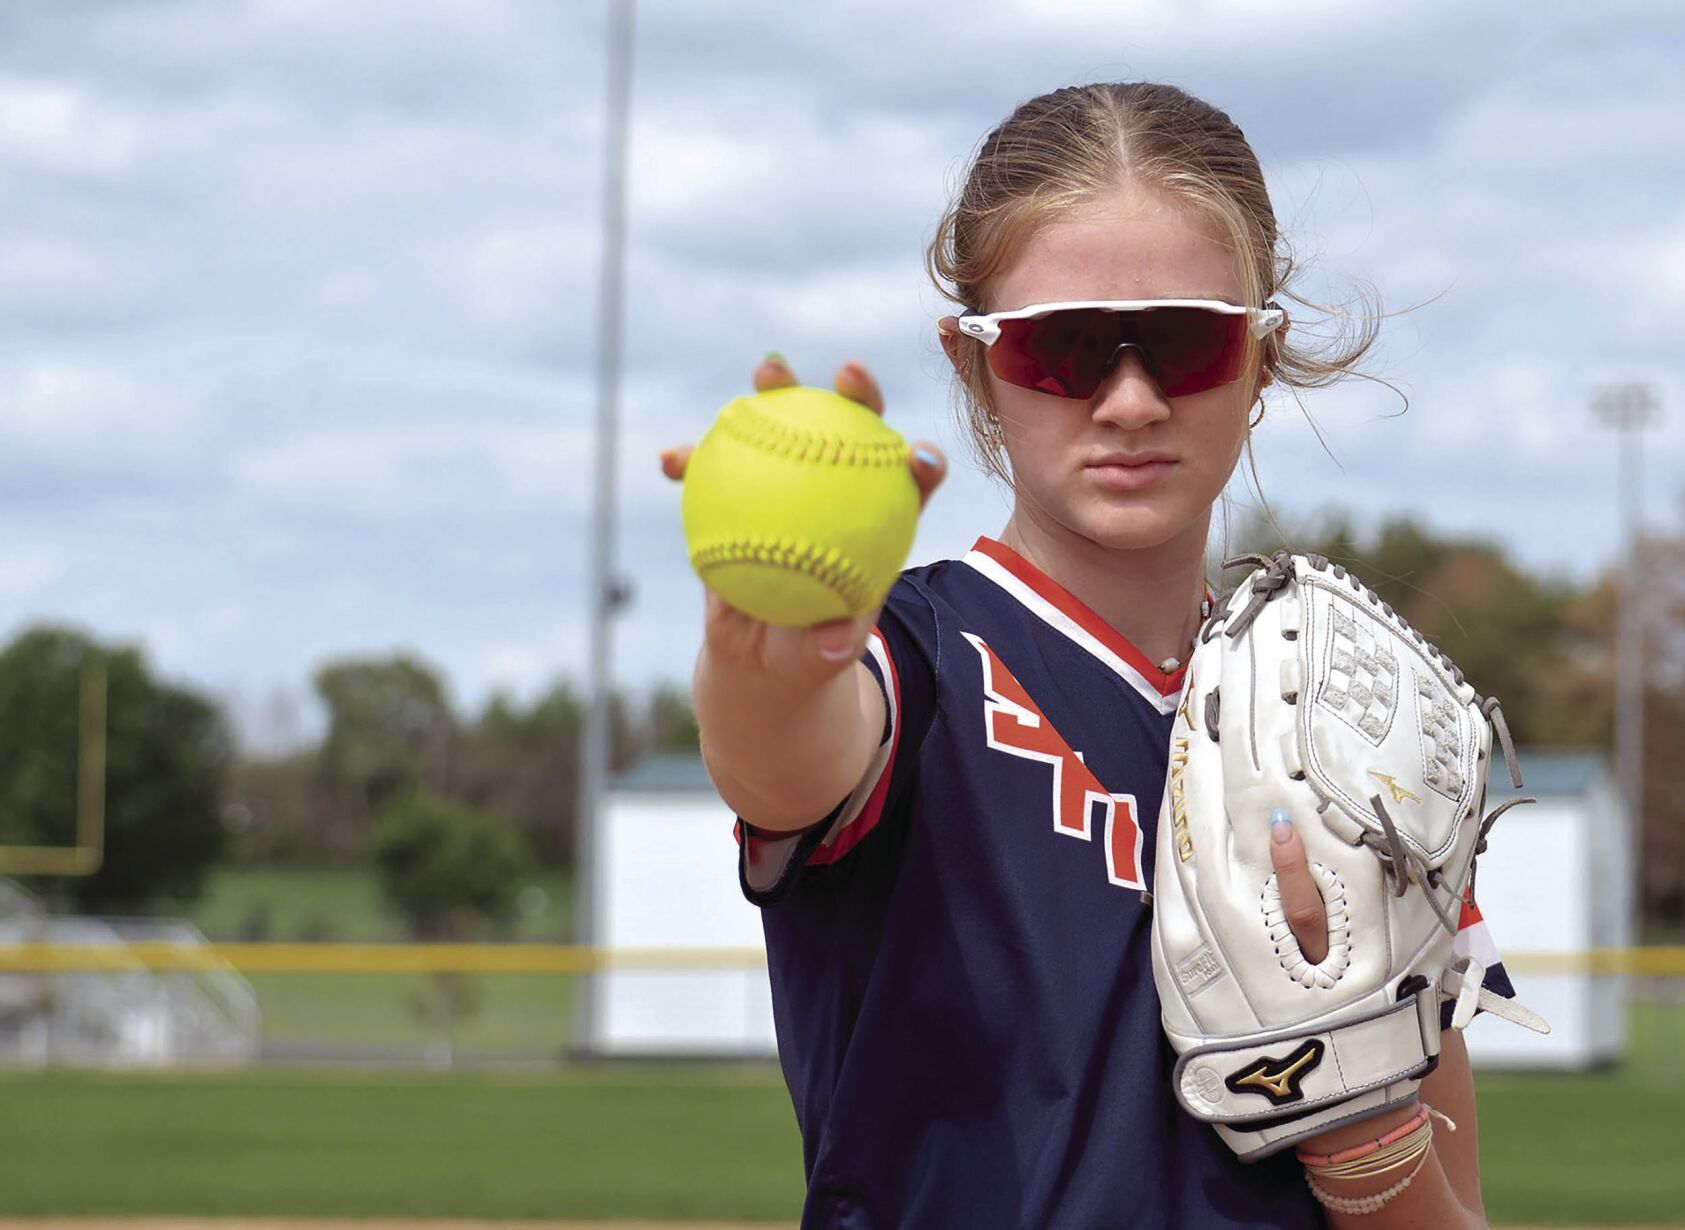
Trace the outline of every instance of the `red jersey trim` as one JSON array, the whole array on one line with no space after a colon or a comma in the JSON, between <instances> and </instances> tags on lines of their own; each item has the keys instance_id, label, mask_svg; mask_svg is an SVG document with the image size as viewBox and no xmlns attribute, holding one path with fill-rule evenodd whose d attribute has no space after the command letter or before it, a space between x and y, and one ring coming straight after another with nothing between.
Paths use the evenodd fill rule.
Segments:
<instances>
[{"instance_id":1,"label":"red jersey trim","mask_svg":"<svg viewBox=\"0 0 1685 1230\"><path fill-rule=\"evenodd\" d=\"M1185 664L1174 673L1165 674L1129 641L1066 589L1004 544L987 537L980 537L972 549L993 560L1039 597L1068 618L1136 672L1164 698L1179 695L1186 672Z\"/></svg>"}]
</instances>

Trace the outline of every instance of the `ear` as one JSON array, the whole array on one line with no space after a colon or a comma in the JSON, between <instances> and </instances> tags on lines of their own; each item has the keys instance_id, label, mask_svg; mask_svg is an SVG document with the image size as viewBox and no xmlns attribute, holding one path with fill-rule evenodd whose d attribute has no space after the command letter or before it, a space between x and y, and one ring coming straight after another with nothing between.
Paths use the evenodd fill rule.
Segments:
<instances>
[{"instance_id":1,"label":"ear","mask_svg":"<svg viewBox=\"0 0 1685 1230\"><path fill-rule=\"evenodd\" d=\"M958 332L958 317L954 315L946 315L937 320L937 330L945 353L957 372L963 345L967 342Z\"/></svg>"},{"instance_id":2,"label":"ear","mask_svg":"<svg viewBox=\"0 0 1685 1230\"><path fill-rule=\"evenodd\" d=\"M1255 384L1252 400L1256 401L1266 387L1275 381L1274 367L1266 360L1260 363L1259 375ZM1284 320L1275 332L1274 337L1276 356L1280 355L1280 347L1291 325L1291 321Z\"/></svg>"}]
</instances>

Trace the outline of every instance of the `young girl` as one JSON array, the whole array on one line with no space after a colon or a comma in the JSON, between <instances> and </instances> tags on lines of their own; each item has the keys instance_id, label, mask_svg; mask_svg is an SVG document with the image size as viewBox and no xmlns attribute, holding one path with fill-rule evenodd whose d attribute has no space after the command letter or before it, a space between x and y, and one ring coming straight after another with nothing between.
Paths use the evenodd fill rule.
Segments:
<instances>
[{"instance_id":1,"label":"young girl","mask_svg":"<svg viewBox=\"0 0 1685 1230\"><path fill-rule=\"evenodd\" d=\"M982 537L964 558L907 570L875 618L798 630L758 623L710 594L694 692L705 760L722 796L739 816L743 891L763 909L781 1060L802 1130L808 1187L803 1227L1245 1227L1482 1225L1472 1083L1460 1034L1448 1032L1420 1099L1451 1116L1413 1181L1371 1214L1340 1210L1397 1180L1323 1180L1319 1209L1292 1150L1246 1165L1174 1102L1149 955L1151 854L1183 664L1209 599L1203 564L1213 509L1261 416L1266 385L1324 385L1361 357L1374 333L1332 358L1301 354L1275 301L1287 271L1259 164L1240 131L1224 113L1170 86L1134 83L1063 89L1023 104L987 138L929 250L929 270L960 311L937 322L984 466L1011 485L1015 507L996 538ZM1299 940L1313 961L1326 946L1325 915L1289 819L1276 820L1272 853ZM1374 1140L1417 1114L1413 1105L1302 1143L1318 1154ZM837 390L881 413L882 398L869 372L852 362L836 373ZM912 469L926 499L945 473L940 452L918 444ZM759 390L796 383L775 355L754 372ZM683 449L663 456L668 475L683 476ZM1112 809L1089 807L1093 781Z\"/></svg>"}]
</instances>

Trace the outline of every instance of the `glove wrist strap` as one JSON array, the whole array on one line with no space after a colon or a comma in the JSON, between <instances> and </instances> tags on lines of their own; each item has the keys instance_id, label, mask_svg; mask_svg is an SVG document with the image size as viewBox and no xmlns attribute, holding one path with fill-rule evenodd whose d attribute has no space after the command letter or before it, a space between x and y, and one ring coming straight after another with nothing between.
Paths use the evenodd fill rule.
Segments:
<instances>
[{"instance_id":1,"label":"glove wrist strap","mask_svg":"<svg viewBox=\"0 0 1685 1230\"><path fill-rule=\"evenodd\" d=\"M1178 1100L1189 1113L1204 1121L1241 1128L1289 1123L1328 1105L1346 1102L1356 1095L1421 1077L1435 1065L1439 1048L1438 988L1425 984L1401 1000L1347 1016L1318 1031L1307 1025L1190 1047L1179 1058L1172 1077ZM1313 1133L1313 1129L1283 1137L1281 1143Z\"/></svg>"}]
</instances>

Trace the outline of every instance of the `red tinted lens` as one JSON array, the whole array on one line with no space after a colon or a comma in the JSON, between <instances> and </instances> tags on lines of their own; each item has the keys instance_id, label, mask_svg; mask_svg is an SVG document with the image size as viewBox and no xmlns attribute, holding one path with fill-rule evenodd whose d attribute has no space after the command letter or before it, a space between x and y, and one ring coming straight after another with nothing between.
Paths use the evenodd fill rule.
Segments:
<instances>
[{"instance_id":1,"label":"red tinted lens","mask_svg":"<svg viewBox=\"0 0 1685 1230\"><path fill-rule=\"evenodd\" d=\"M1086 399L1096 392L1126 335L1124 314L1093 309L1068 309L1029 319L1011 319L1000 322L1000 336L988 352L990 366L998 377L1011 384L1060 397Z\"/></svg>"},{"instance_id":2,"label":"red tinted lens","mask_svg":"<svg viewBox=\"0 0 1685 1230\"><path fill-rule=\"evenodd\" d=\"M1091 308L1058 310L1037 318L1001 321L999 338L987 353L992 371L1007 383L1056 396L1085 399L1093 396L1119 356L1121 346L1133 346L1166 397L1184 396L1213 388L1238 378L1245 352L1246 316L1200 308L1165 307L1128 311Z\"/></svg>"},{"instance_id":3,"label":"red tinted lens","mask_svg":"<svg viewBox=\"0 0 1685 1230\"><path fill-rule=\"evenodd\" d=\"M1142 348L1147 366L1167 397L1183 396L1205 391L1233 381L1239 376L1245 355L1247 318L1239 313L1226 313L1200 308L1169 307L1150 309L1135 315L1137 344Z\"/></svg>"}]
</instances>

